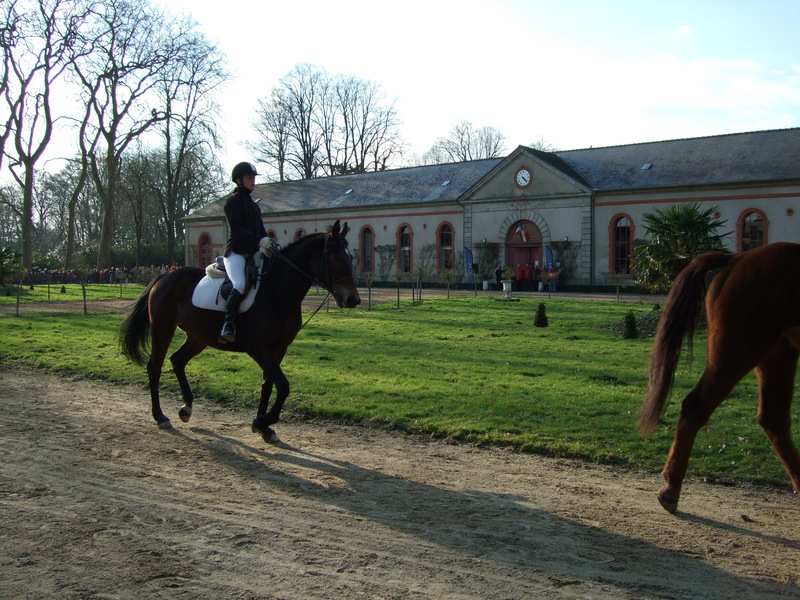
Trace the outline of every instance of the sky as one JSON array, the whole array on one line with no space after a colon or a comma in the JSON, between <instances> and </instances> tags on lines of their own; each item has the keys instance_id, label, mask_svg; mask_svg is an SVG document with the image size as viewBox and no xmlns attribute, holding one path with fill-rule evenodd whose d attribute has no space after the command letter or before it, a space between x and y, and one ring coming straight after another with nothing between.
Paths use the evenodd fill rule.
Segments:
<instances>
[{"instance_id":1,"label":"sky","mask_svg":"<svg viewBox=\"0 0 800 600\"><path fill-rule=\"evenodd\" d=\"M797 0L675 0L668 2L649 0L463 0L337 1L325 0L240 0L227 3L207 0L156 0L175 15L192 15L200 30L227 55L234 78L221 94L222 125L227 141L223 163L251 160L242 142L250 138L258 100L265 97L296 64L309 62L334 74L351 75L381 84L388 101L394 101L409 154L423 154L461 120L498 129L506 138L507 151L542 140L557 150L565 150L800 126L800 46L797 42L800 4Z\"/></svg>"}]
</instances>

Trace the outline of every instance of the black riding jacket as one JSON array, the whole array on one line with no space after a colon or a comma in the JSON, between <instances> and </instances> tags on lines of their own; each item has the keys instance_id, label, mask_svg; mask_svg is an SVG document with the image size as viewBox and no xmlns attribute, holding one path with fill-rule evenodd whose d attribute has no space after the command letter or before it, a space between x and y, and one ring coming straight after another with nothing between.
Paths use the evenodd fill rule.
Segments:
<instances>
[{"instance_id":1,"label":"black riding jacket","mask_svg":"<svg viewBox=\"0 0 800 600\"><path fill-rule=\"evenodd\" d=\"M244 255L254 255L258 250L258 245L260 240L267 235L262 219L260 208L251 198L250 191L242 187L238 187L226 200L224 206L224 213L228 222L229 236L225 248L224 256L228 256L231 252Z\"/></svg>"}]
</instances>

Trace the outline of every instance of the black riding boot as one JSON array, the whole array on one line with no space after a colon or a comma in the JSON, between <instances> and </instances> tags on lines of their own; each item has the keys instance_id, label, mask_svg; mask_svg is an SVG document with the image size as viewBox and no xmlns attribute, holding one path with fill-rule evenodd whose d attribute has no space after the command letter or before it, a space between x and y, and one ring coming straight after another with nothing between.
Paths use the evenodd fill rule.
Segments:
<instances>
[{"instance_id":1,"label":"black riding boot","mask_svg":"<svg viewBox=\"0 0 800 600\"><path fill-rule=\"evenodd\" d=\"M234 320L241 302L244 297L238 290L233 289L230 294L227 301L225 312L223 325L218 339L219 343L227 343L234 342L236 338L236 333Z\"/></svg>"}]
</instances>

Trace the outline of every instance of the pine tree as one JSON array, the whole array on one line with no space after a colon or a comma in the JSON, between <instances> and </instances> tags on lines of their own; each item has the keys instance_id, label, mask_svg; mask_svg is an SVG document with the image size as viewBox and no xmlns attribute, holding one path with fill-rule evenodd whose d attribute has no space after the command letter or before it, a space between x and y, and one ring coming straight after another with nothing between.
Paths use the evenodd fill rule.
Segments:
<instances>
[{"instance_id":1,"label":"pine tree","mask_svg":"<svg viewBox=\"0 0 800 600\"><path fill-rule=\"evenodd\" d=\"M636 318L632 310L626 314L624 321L623 339L638 339L638 330L637 325Z\"/></svg>"},{"instance_id":2,"label":"pine tree","mask_svg":"<svg viewBox=\"0 0 800 600\"><path fill-rule=\"evenodd\" d=\"M534 320L534 327L548 327L548 319L546 315L546 308L544 303L539 303L536 314Z\"/></svg>"}]
</instances>

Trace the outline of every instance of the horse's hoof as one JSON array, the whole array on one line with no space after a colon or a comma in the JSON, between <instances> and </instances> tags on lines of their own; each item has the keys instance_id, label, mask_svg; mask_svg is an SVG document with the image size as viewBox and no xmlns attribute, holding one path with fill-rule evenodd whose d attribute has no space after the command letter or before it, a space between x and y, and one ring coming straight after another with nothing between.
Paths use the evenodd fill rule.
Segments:
<instances>
[{"instance_id":1,"label":"horse's hoof","mask_svg":"<svg viewBox=\"0 0 800 600\"><path fill-rule=\"evenodd\" d=\"M262 425L260 417L256 417L252 422L252 431L261 435L262 438L265 442L273 444L280 443L280 439L272 428L266 425Z\"/></svg>"},{"instance_id":2,"label":"horse's hoof","mask_svg":"<svg viewBox=\"0 0 800 600\"><path fill-rule=\"evenodd\" d=\"M659 502L663 508L671 514L673 514L677 511L678 503L678 499L669 498L659 493L658 498Z\"/></svg>"},{"instance_id":3,"label":"horse's hoof","mask_svg":"<svg viewBox=\"0 0 800 600\"><path fill-rule=\"evenodd\" d=\"M267 443L273 444L277 444L281 442L280 438L277 435L273 429L267 428L261 435L262 439Z\"/></svg>"},{"instance_id":4,"label":"horse's hoof","mask_svg":"<svg viewBox=\"0 0 800 600\"><path fill-rule=\"evenodd\" d=\"M157 424L158 428L166 430L167 429L172 429L172 425L170 419L166 417L165 417L158 419Z\"/></svg>"},{"instance_id":5,"label":"horse's hoof","mask_svg":"<svg viewBox=\"0 0 800 600\"><path fill-rule=\"evenodd\" d=\"M184 406L179 409L179 417L183 423L189 422L192 414L192 408L190 407Z\"/></svg>"}]
</instances>

